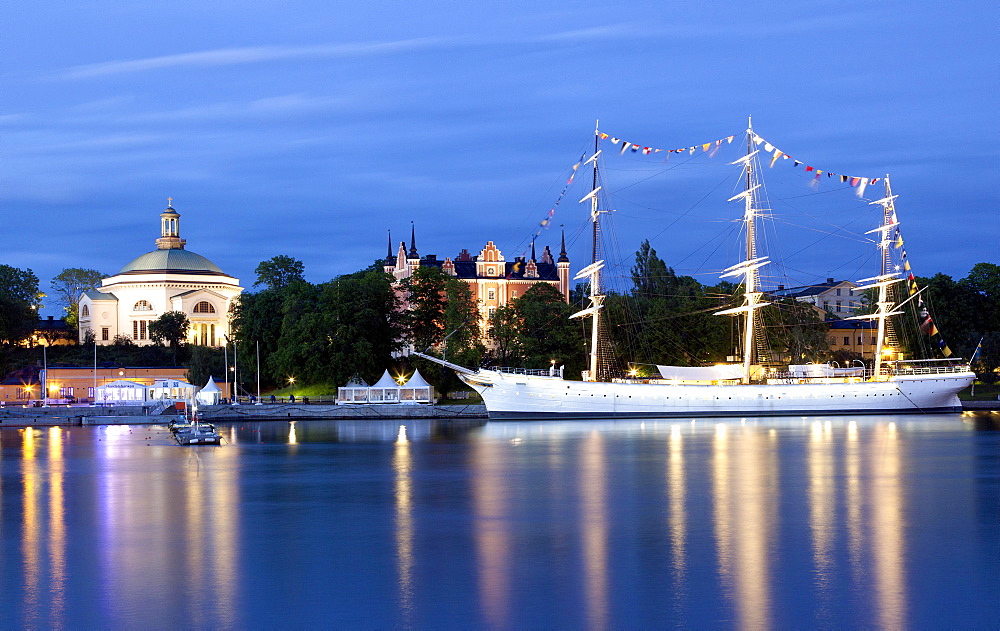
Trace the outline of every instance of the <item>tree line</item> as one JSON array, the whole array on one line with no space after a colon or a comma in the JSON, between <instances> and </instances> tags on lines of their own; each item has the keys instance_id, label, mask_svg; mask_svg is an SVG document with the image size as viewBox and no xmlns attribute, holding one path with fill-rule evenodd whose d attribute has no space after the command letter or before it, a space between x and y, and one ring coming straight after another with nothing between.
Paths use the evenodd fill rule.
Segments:
<instances>
[{"instance_id":1,"label":"tree line","mask_svg":"<svg viewBox=\"0 0 1000 631\"><path fill-rule=\"evenodd\" d=\"M99 363L122 365L185 365L194 384L224 374L236 350L243 389L254 392L259 351L261 388L269 390L295 383L316 385L331 392L355 376L373 384L387 367L395 375L418 369L442 392L461 387L453 372L406 354L408 348L437 355L463 366L564 367L566 378L577 378L586 365L589 342L589 319L569 320L570 314L586 305L587 287L578 284L568 305L559 291L544 282L532 286L523 296L497 308L486 324L480 322L479 307L469 285L435 267L421 267L397 285L378 260L364 269L315 284L304 280L304 263L282 254L257 265L254 289L243 292L230 315L233 334L223 350L187 344L187 317L178 311L165 314L151 324L152 345L138 346L126 335L99 349ZM607 291L604 320L607 358L621 376L630 368L650 375L655 364L696 365L726 361L740 346L739 319L712 315L741 301L742 286L726 282L708 285L675 273L646 241L639 246L625 292ZM982 379L993 382L1000 355L1000 265L979 262L965 278L956 280L944 274L916 279L935 321L956 356L970 358L983 340L974 366ZM853 358L832 353L827 343L828 327L813 307L789 299L770 299L773 305L761 310L762 343L758 353L763 362L849 361ZM37 361L38 350L29 348L44 295L32 270L0 265L0 369L4 374ZM52 288L69 321L76 323L76 299L82 291L98 287L102 273L71 267L52 279ZM49 362L86 365L93 360L93 340L88 338L82 345L50 347Z\"/></svg>"}]
</instances>

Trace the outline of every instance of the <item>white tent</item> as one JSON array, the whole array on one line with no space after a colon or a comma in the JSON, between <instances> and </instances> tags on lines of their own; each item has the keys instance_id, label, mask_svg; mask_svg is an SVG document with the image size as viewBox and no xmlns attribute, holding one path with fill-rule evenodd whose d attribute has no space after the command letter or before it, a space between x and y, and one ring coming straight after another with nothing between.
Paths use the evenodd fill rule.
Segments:
<instances>
[{"instance_id":1,"label":"white tent","mask_svg":"<svg viewBox=\"0 0 1000 631\"><path fill-rule=\"evenodd\" d=\"M420 375L419 370L415 369L413 375L403 385L399 387L399 401L402 403L431 403L433 399L433 387Z\"/></svg>"},{"instance_id":2,"label":"white tent","mask_svg":"<svg viewBox=\"0 0 1000 631\"><path fill-rule=\"evenodd\" d=\"M369 387L360 377L356 376L350 380L346 386L338 388L338 403L367 403Z\"/></svg>"},{"instance_id":3,"label":"white tent","mask_svg":"<svg viewBox=\"0 0 1000 631\"><path fill-rule=\"evenodd\" d=\"M197 395L198 402L203 405L218 405L221 394L221 391L215 382L213 377L210 376L205 386L201 388Z\"/></svg>"},{"instance_id":4,"label":"white tent","mask_svg":"<svg viewBox=\"0 0 1000 631\"><path fill-rule=\"evenodd\" d=\"M399 403L399 386L386 369L383 375L378 382L369 388L368 395L368 402L373 403Z\"/></svg>"},{"instance_id":5,"label":"white tent","mask_svg":"<svg viewBox=\"0 0 1000 631\"><path fill-rule=\"evenodd\" d=\"M95 394L95 402L99 404L126 405L141 405L147 402L149 387L141 383L124 380L119 380L97 386Z\"/></svg>"}]
</instances>

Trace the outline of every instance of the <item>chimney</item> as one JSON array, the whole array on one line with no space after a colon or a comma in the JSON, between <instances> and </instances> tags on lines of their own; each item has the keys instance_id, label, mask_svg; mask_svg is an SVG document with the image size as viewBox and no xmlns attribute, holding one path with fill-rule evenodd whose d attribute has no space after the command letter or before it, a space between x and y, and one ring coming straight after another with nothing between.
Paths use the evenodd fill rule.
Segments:
<instances>
[{"instance_id":1,"label":"chimney","mask_svg":"<svg viewBox=\"0 0 1000 631\"><path fill-rule=\"evenodd\" d=\"M785 288L783 284L779 284L777 289L780 291L785 289Z\"/></svg>"},{"instance_id":2,"label":"chimney","mask_svg":"<svg viewBox=\"0 0 1000 631\"><path fill-rule=\"evenodd\" d=\"M827 279L827 283L832 284L834 283L834 278L830 277L828 278Z\"/></svg>"}]
</instances>

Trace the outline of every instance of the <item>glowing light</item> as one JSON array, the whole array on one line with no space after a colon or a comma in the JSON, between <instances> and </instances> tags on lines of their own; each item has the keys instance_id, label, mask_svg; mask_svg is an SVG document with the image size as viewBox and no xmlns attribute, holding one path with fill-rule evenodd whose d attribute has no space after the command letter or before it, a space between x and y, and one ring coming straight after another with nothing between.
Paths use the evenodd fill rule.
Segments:
<instances>
[{"instance_id":1,"label":"glowing light","mask_svg":"<svg viewBox=\"0 0 1000 631\"><path fill-rule=\"evenodd\" d=\"M288 383L290 384L294 384L295 382L295 377L288 377Z\"/></svg>"}]
</instances>

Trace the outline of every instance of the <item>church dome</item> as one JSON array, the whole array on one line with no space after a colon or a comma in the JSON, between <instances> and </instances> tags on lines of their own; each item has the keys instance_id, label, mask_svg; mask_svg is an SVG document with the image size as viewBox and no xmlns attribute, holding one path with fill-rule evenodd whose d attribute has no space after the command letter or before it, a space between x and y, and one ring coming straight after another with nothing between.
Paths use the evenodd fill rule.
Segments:
<instances>
[{"instance_id":1,"label":"church dome","mask_svg":"<svg viewBox=\"0 0 1000 631\"><path fill-rule=\"evenodd\" d=\"M192 273L225 275L223 271L210 260L196 253L183 249L175 248L173 249L158 249L139 256L123 267L118 273L123 274L154 273Z\"/></svg>"}]
</instances>

